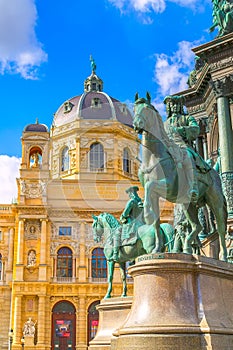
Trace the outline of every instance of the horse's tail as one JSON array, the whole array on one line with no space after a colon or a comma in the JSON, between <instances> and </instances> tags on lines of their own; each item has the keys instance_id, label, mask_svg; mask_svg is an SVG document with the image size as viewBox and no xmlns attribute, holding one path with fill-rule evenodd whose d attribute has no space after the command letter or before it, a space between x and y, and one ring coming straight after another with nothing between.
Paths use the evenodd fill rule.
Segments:
<instances>
[{"instance_id":1,"label":"horse's tail","mask_svg":"<svg viewBox=\"0 0 233 350\"><path fill-rule=\"evenodd\" d=\"M163 234L164 234L165 240L165 248L167 247L168 252L172 252L173 247L174 243L174 230L173 226L167 223L162 223L161 225L160 223L160 228Z\"/></svg>"}]
</instances>

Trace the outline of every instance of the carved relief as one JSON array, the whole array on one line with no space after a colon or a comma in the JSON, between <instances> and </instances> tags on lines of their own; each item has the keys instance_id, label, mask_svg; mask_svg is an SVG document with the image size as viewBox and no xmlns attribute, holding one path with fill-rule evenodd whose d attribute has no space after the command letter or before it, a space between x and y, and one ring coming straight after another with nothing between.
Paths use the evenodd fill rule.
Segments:
<instances>
[{"instance_id":1,"label":"carved relief","mask_svg":"<svg viewBox=\"0 0 233 350\"><path fill-rule=\"evenodd\" d=\"M38 237L41 230L41 224L39 220L30 220L25 222L25 231L24 233L25 239L34 240L36 240Z\"/></svg>"},{"instance_id":2,"label":"carved relief","mask_svg":"<svg viewBox=\"0 0 233 350\"><path fill-rule=\"evenodd\" d=\"M28 253L27 262L27 266L35 266L36 264L36 251L32 249L32 251L31 249Z\"/></svg>"},{"instance_id":3,"label":"carved relief","mask_svg":"<svg viewBox=\"0 0 233 350\"><path fill-rule=\"evenodd\" d=\"M213 63L210 65L211 71L212 72L216 71L217 70L223 69L232 65L233 61L233 57L228 57L228 58L221 60L218 61Z\"/></svg>"},{"instance_id":4,"label":"carved relief","mask_svg":"<svg viewBox=\"0 0 233 350\"><path fill-rule=\"evenodd\" d=\"M28 198L37 198L42 196L46 194L46 189L47 185L46 182L39 180L39 182L27 182L24 180L20 180L21 195L25 195L27 199Z\"/></svg>"},{"instance_id":5,"label":"carved relief","mask_svg":"<svg viewBox=\"0 0 233 350\"><path fill-rule=\"evenodd\" d=\"M233 172L225 172L227 173L222 173L222 179L223 191L227 201L228 213L233 213Z\"/></svg>"}]
</instances>

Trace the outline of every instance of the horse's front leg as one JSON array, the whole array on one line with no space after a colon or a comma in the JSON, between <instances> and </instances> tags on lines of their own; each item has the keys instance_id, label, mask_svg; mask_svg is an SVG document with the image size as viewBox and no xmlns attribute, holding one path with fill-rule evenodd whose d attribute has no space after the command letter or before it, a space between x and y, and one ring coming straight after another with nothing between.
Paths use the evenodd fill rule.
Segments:
<instances>
[{"instance_id":1,"label":"horse's front leg","mask_svg":"<svg viewBox=\"0 0 233 350\"><path fill-rule=\"evenodd\" d=\"M156 181L147 181L145 185L144 191L145 195L143 207L144 207L144 217L146 224L151 225L155 220L155 215L152 209L152 202L151 193L154 186L156 186Z\"/></svg>"},{"instance_id":2,"label":"horse's front leg","mask_svg":"<svg viewBox=\"0 0 233 350\"><path fill-rule=\"evenodd\" d=\"M108 272L108 289L106 294L104 298L104 299L111 298L112 287L113 275L115 262L112 260L107 260Z\"/></svg>"},{"instance_id":3,"label":"horse's front leg","mask_svg":"<svg viewBox=\"0 0 233 350\"><path fill-rule=\"evenodd\" d=\"M190 204L187 210L185 207L183 207L184 213L191 226L191 232L188 232L185 238L184 243L183 252L188 254L192 254L192 244L197 237L198 234L202 231L202 227L199 220L198 215L198 209L195 205L191 204Z\"/></svg>"},{"instance_id":4,"label":"horse's front leg","mask_svg":"<svg viewBox=\"0 0 233 350\"><path fill-rule=\"evenodd\" d=\"M120 271L123 287L123 291L121 297L126 297L127 295L127 287L126 272L126 263L121 263L123 262L119 263Z\"/></svg>"}]
</instances>

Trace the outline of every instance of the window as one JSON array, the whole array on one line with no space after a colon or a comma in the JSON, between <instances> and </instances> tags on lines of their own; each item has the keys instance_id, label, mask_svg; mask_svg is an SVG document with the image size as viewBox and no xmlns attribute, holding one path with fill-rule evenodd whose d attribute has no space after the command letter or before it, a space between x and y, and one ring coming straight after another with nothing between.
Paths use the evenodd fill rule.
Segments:
<instances>
[{"instance_id":1,"label":"window","mask_svg":"<svg viewBox=\"0 0 233 350\"><path fill-rule=\"evenodd\" d=\"M38 147L33 147L30 151L29 159L30 167L31 168L40 168L42 164L42 152L40 148Z\"/></svg>"},{"instance_id":2,"label":"window","mask_svg":"<svg viewBox=\"0 0 233 350\"><path fill-rule=\"evenodd\" d=\"M97 332L99 321L99 313L97 309L96 308L97 305L99 305L100 301L95 301L89 306L88 311L88 343L94 338Z\"/></svg>"},{"instance_id":3,"label":"window","mask_svg":"<svg viewBox=\"0 0 233 350\"><path fill-rule=\"evenodd\" d=\"M68 147L66 147L62 150L61 161L61 171L67 171L69 168L69 151Z\"/></svg>"},{"instance_id":4,"label":"window","mask_svg":"<svg viewBox=\"0 0 233 350\"><path fill-rule=\"evenodd\" d=\"M57 277L72 277L72 250L67 247L63 247L59 249L57 255Z\"/></svg>"},{"instance_id":5,"label":"window","mask_svg":"<svg viewBox=\"0 0 233 350\"><path fill-rule=\"evenodd\" d=\"M96 142L97 143L92 144L90 148L90 170L93 171L102 171L104 168L104 151L103 147L100 143Z\"/></svg>"},{"instance_id":6,"label":"window","mask_svg":"<svg viewBox=\"0 0 233 350\"><path fill-rule=\"evenodd\" d=\"M130 157L129 152L127 148L124 148L123 153L123 171L129 173L130 173Z\"/></svg>"},{"instance_id":7,"label":"window","mask_svg":"<svg viewBox=\"0 0 233 350\"><path fill-rule=\"evenodd\" d=\"M67 349L73 350L75 348L76 340L76 310L73 304L66 301L62 301L55 305L52 311L52 349L58 350Z\"/></svg>"},{"instance_id":8,"label":"window","mask_svg":"<svg viewBox=\"0 0 233 350\"><path fill-rule=\"evenodd\" d=\"M91 102L91 107L94 108L101 108L101 102L99 98L93 98Z\"/></svg>"},{"instance_id":9,"label":"window","mask_svg":"<svg viewBox=\"0 0 233 350\"><path fill-rule=\"evenodd\" d=\"M59 227L59 236L71 236L72 228L69 226L65 227L65 226L63 227Z\"/></svg>"},{"instance_id":10,"label":"window","mask_svg":"<svg viewBox=\"0 0 233 350\"><path fill-rule=\"evenodd\" d=\"M69 113L72 109L74 105L69 101L66 101L64 104L64 113Z\"/></svg>"},{"instance_id":11,"label":"window","mask_svg":"<svg viewBox=\"0 0 233 350\"><path fill-rule=\"evenodd\" d=\"M3 238L2 237L2 231L0 231L0 242Z\"/></svg>"},{"instance_id":12,"label":"window","mask_svg":"<svg viewBox=\"0 0 233 350\"><path fill-rule=\"evenodd\" d=\"M95 248L92 253L92 278L107 278L107 263L106 259L104 255L103 248Z\"/></svg>"},{"instance_id":13,"label":"window","mask_svg":"<svg viewBox=\"0 0 233 350\"><path fill-rule=\"evenodd\" d=\"M119 104L120 111L124 114L127 114L127 108L125 104Z\"/></svg>"}]
</instances>

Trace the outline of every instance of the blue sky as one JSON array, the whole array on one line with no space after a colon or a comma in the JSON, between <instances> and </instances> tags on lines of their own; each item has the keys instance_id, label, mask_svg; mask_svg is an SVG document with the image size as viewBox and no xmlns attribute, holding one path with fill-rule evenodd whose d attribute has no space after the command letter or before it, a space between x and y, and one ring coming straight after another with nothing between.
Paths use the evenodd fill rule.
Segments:
<instances>
[{"instance_id":1,"label":"blue sky","mask_svg":"<svg viewBox=\"0 0 233 350\"><path fill-rule=\"evenodd\" d=\"M25 125L35 122L36 118L50 127L52 123L53 114L66 99L83 93L83 81L91 72L89 57L93 56L97 65L97 74L104 80L104 92L124 102L132 102L136 91L143 95L149 90L156 106L162 111L162 102L165 95L185 89L188 73L194 68L194 58L191 48L214 39L216 32L209 34L208 30L212 23L212 0L68 0L64 1L56 0L0 0L0 77L1 95L0 164L4 178L0 180L4 185L4 193L0 193L0 203L9 202L13 195L8 189L15 187L15 178L20 161L21 151L20 137Z\"/></svg>"}]
</instances>

